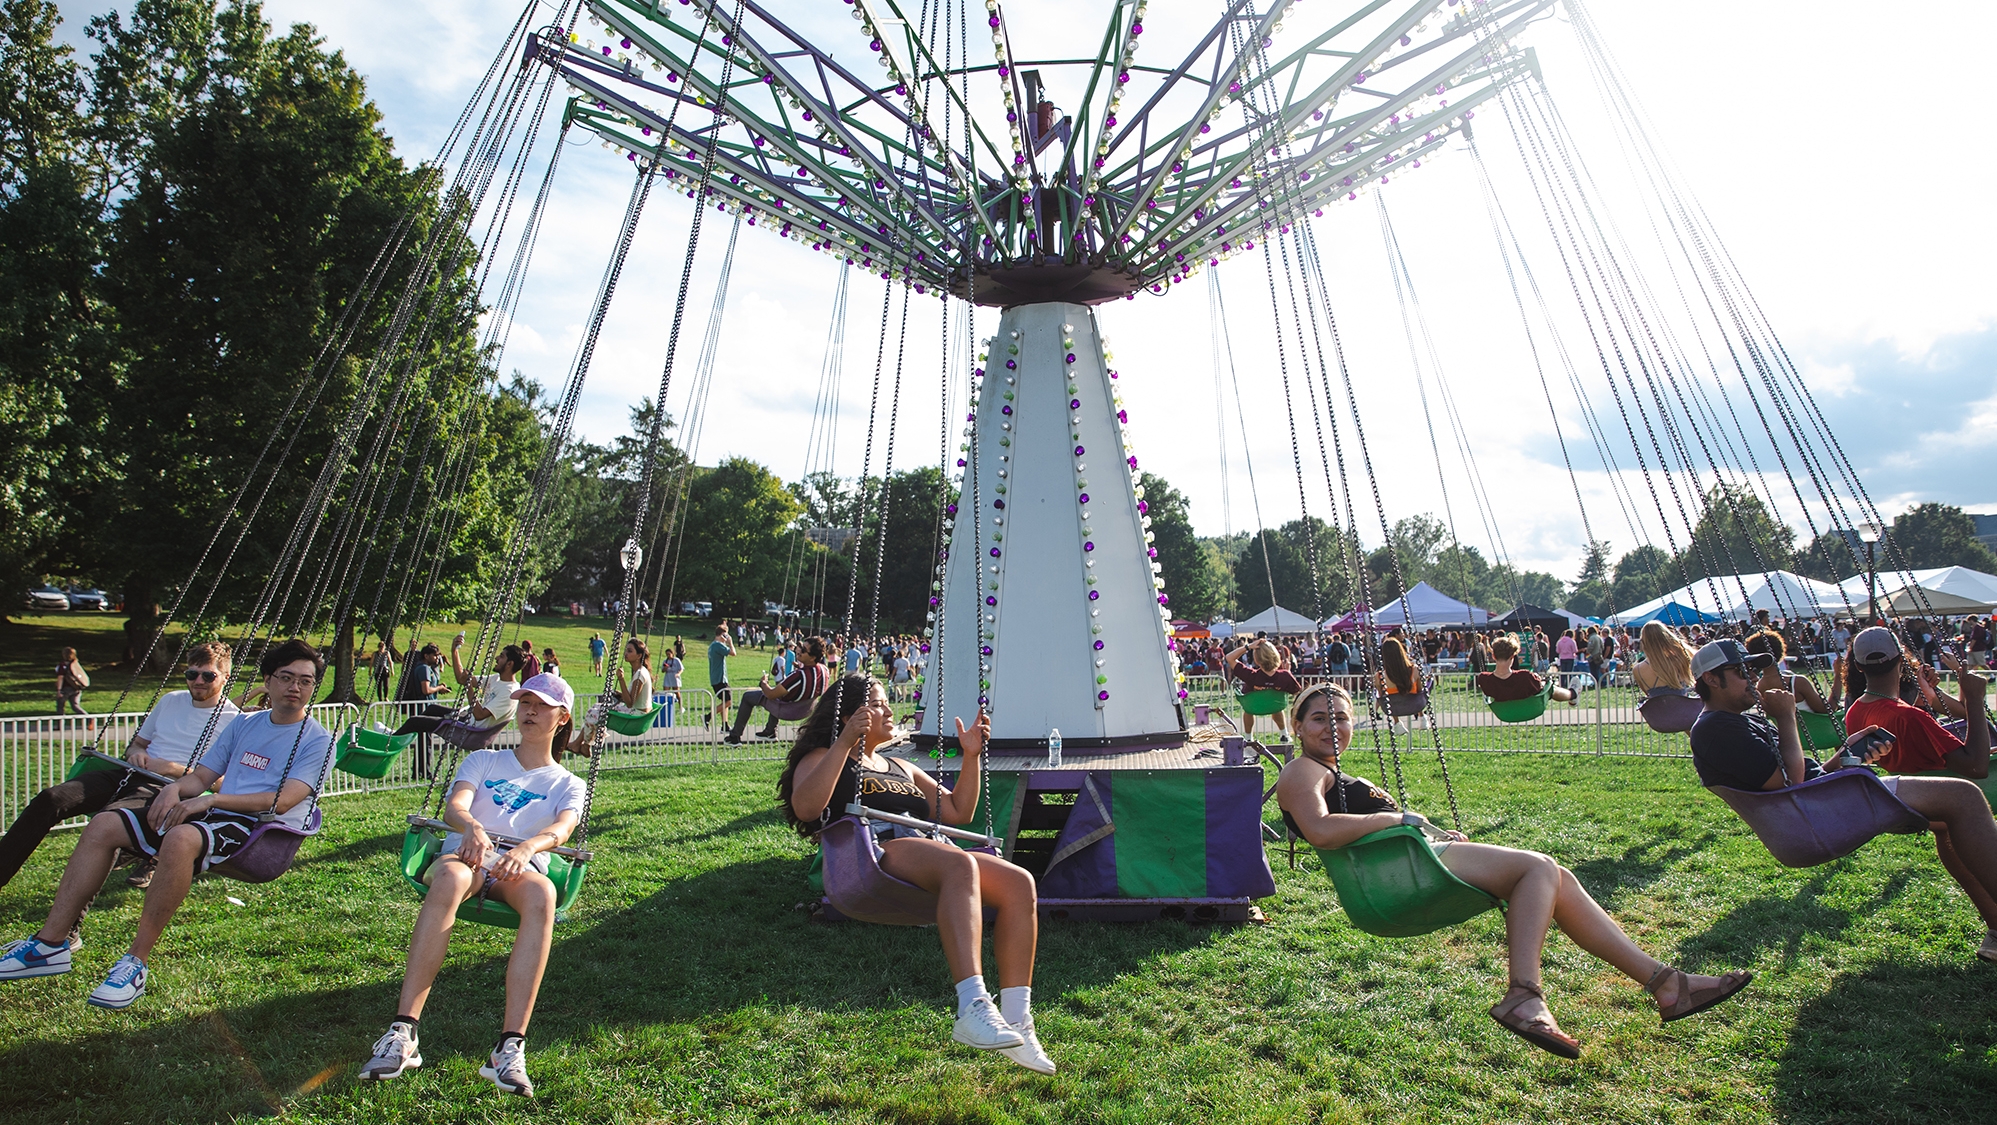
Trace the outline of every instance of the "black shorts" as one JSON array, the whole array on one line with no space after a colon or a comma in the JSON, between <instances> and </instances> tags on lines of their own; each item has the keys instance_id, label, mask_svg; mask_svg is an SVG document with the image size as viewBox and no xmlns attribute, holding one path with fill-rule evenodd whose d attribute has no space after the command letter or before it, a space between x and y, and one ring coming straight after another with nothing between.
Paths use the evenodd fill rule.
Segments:
<instances>
[{"instance_id":1,"label":"black shorts","mask_svg":"<svg viewBox=\"0 0 1997 1125\"><path fill-rule=\"evenodd\" d=\"M201 830L204 840L203 849L196 862L196 873L203 871L234 856L248 841L260 822L255 815L212 809L201 817L186 822ZM123 820L132 849L150 857L156 857L165 835L153 830L147 819L145 809L114 809Z\"/></svg>"},{"instance_id":2,"label":"black shorts","mask_svg":"<svg viewBox=\"0 0 1997 1125\"><path fill-rule=\"evenodd\" d=\"M718 701L722 703L732 702L732 690L726 681L712 684L711 689Z\"/></svg>"}]
</instances>

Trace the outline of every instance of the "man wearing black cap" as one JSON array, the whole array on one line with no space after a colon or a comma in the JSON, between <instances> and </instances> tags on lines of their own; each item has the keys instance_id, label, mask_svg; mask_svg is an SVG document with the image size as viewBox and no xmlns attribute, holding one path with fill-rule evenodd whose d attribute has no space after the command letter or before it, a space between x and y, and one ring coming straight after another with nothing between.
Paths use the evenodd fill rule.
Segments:
<instances>
[{"instance_id":1,"label":"man wearing black cap","mask_svg":"<svg viewBox=\"0 0 1997 1125\"><path fill-rule=\"evenodd\" d=\"M1780 690L1758 690L1755 683L1772 656L1749 653L1733 640L1720 640L1701 647L1691 661L1695 689L1707 707L1690 732L1695 767L1704 786L1752 790L1778 790L1821 774L1825 768L1803 756L1797 725L1794 694ZM1997 904L1984 888L1997 888L1997 824L1980 789L1962 778L1888 776L1880 780L1906 805L1930 819L1943 863L1982 914L1988 931L1976 956L1997 962ZM1980 677L1965 677L1964 699L1973 714L1981 713L1984 685ZM1849 734L1847 747L1881 727L1869 726ZM1989 735L1986 725L1980 736L1984 763L1988 761ZM1758 704L1774 723L1744 713ZM1829 768L1841 768L1835 758ZM1878 682L1898 683L1896 677Z\"/></svg>"}]
</instances>

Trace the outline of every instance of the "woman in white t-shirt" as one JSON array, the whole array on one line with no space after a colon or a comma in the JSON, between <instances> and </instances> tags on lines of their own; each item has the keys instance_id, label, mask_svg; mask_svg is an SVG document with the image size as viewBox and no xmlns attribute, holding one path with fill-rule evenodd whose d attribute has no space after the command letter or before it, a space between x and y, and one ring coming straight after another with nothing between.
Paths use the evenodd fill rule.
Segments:
<instances>
[{"instance_id":1,"label":"woman in white t-shirt","mask_svg":"<svg viewBox=\"0 0 1997 1125\"><path fill-rule=\"evenodd\" d=\"M618 702L614 709L623 712L637 714L651 711L653 704L653 694L649 647L643 639L634 637L628 640L624 650L624 658L630 669L628 677L623 669L618 669L617 684Z\"/></svg>"},{"instance_id":2,"label":"woman in white t-shirt","mask_svg":"<svg viewBox=\"0 0 1997 1125\"><path fill-rule=\"evenodd\" d=\"M458 907L478 892L509 906L522 917L508 965L504 1030L481 1074L509 1093L532 1095L524 1064L524 1037L547 961L555 916L556 889L547 876L549 851L563 844L581 821L586 785L555 760L554 749L567 743L572 721L573 692L562 679L545 673L532 678L512 694L521 743L517 749L482 750L468 754L452 781L443 819L453 830L423 878L430 887L415 925L397 1015L360 1072L363 1079L391 1079L423 1063L418 1048L418 1021L444 957Z\"/></svg>"}]
</instances>

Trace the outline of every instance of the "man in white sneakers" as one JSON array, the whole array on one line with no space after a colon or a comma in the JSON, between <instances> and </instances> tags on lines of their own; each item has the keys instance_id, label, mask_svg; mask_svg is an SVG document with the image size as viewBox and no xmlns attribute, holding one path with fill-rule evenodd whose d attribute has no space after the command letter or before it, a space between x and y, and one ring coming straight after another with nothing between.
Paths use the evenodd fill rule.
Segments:
<instances>
[{"instance_id":1,"label":"man in white sneakers","mask_svg":"<svg viewBox=\"0 0 1997 1125\"><path fill-rule=\"evenodd\" d=\"M259 664L271 709L236 718L215 740L193 769L161 792L145 810L115 809L97 814L86 827L62 877L45 924L34 937L12 943L0 955L0 982L67 973L73 964L68 934L106 877L120 848L159 860L131 947L87 1000L91 1005L112 1009L127 1008L145 993L148 955L185 898L196 874L240 852L265 815L301 832L307 830L308 800L320 785L333 739L306 711L324 669L324 658L307 642L294 638L268 651Z\"/></svg>"},{"instance_id":2,"label":"man in white sneakers","mask_svg":"<svg viewBox=\"0 0 1997 1125\"><path fill-rule=\"evenodd\" d=\"M139 769L176 779L185 773L199 740L212 719L215 725L210 742L242 712L222 695L232 661L228 646L210 641L190 648L185 675L187 689L163 694L126 748L124 758ZM93 770L41 791L31 800L0 840L0 887L7 885L54 826L73 817L94 815L111 806L129 802L140 808L158 794L161 785L148 775L105 765L103 769ZM130 878L133 885L143 887L150 881L150 862Z\"/></svg>"}]
</instances>

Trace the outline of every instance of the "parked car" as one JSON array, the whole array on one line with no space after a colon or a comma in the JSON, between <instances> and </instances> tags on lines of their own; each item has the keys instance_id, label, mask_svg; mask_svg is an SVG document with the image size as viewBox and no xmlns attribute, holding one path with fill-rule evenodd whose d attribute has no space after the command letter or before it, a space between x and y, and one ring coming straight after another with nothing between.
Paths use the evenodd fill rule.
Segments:
<instances>
[{"instance_id":1,"label":"parked car","mask_svg":"<svg viewBox=\"0 0 1997 1125\"><path fill-rule=\"evenodd\" d=\"M25 597L25 603L29 608L39 610L55 610L66 611L70 609L70 601L67 595L57 587L45 585L28 591Z\"/></svg>"},{"instance_id":2,"label":"parked car","mask_svg":"<svg viewBox=\"0 0 1997 1125\"><path fill-rule=\"evenodd\" d=\"M68 608L75 610L86 610L103 612L110 609L110 600L103 590L89 588L71 587L67 590Z\"/></svg>"}]
</instances>

